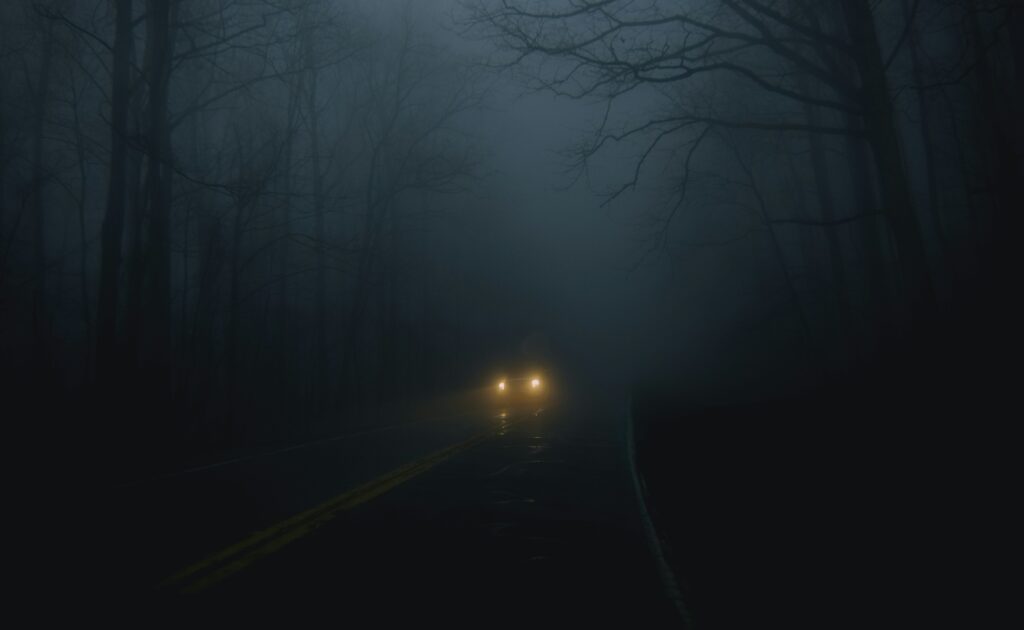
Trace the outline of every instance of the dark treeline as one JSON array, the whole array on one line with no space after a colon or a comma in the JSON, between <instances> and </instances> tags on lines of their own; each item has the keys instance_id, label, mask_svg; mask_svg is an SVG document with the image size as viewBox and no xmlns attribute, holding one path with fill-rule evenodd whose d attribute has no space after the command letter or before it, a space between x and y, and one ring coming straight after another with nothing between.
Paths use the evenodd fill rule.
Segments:
<instances>
[{"instance_id":1,"label":"dark treeline","mask_svg":"<svg viewBox=\"0 0 1024 630\"><path fill-rule=\"evenodd\" d=\"M309 434L357 409L429 392L471 378L487 354L488 296L474 292L471 216L479 211L471 193L487 170L478 161L483 83L510 71L527 86L578 100L595 122L569 153L570 165L612 205L642 219L644 240L637 273L655 267L662 286L651 302L621 305L631 331L604 331L609 339L628 337L635 355L620 363L658 370L681 355L703 366L719 350L690 343L703 333L745 349L757 346L815 382L839 381L893 351L920 352L1002 316L1015 270L1014 229L1024 136L1024 11L1013 1L591 0L430 3L429 20L422 4L318 0L24 0L0 5L0 378L8 390L44 406L64 401L104 414L112 434L198 448ZM563 308L566 331L590 314ZM455 16L446 29L435 24L441 4Z\"/></svg>"},{"instance_id":2,"label":"dark treeline","mask_svg":"<svg viewBox=\"0 0 1024 630\"><path fill-rule=\"evenodd\" d=\"M456 120L480 101L480 91L471 71L420 22L412 4L387 8L331 1L107 0L88 1L6 2L2 8L3 95L0 103L2 208L0 219L0 322L4 384L45 402L61 399L84 401L111 421L116 435L198 445L225 444L308 433L330 413L422 392L446 378L457 378L467 344L455 336L455 295L445 283L446 234L431 228L434 215L457 210L443 200L476 177L475 150Z\"/></svg>"},{"instance_id":3,"label":"dark treeline","mask_svg":"<svg viewBox=\"0 0 1024 630\"><path fill-rule=\"evenodd\" d=\"M872 371L897 355L927 365L929 359L998 329L985 341L1000 344L1016 258L1011 223L1018 210L1024 131L1020 114L1024 98L1024 9L1016 2L917 0L820 2L743 0L522 2L476 2L468 21L498 43L494 66L522 70L534 88L602 106L602 114L570 155L582 176L603 183L606 196L618 204L643 187L662 196L648 216L649 252L667 255L669 270L663 298L669 319L686 320L697 310L718 319L725 309L731 324L705 323L702 331L732 338L724 368L738 374L769 338L789 340L769 347L774 365L796 365L801 384L829 384ZM693 344L669 360L679 366L693 350ZM727 299L706 295L725 289Z\"/></svg>"}]
</instances>

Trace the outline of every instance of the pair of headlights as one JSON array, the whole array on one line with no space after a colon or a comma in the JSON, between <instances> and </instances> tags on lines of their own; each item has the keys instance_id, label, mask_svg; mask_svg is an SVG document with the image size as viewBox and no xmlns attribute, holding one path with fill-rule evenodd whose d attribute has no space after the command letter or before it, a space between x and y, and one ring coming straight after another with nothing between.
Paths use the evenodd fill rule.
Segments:
<instances>
[{"instance_id":1,"label":"pair of headlights","mask_svg":"<svg viewBox=\"0 0 1024 630\"><path fill-rule=\"evenodd\" d=\"M540 388L541 382L539 378L535 377L530 380L530 389L536 390ZM507 381L503 380L498 382L498 388L499 392L503 392L507 390L508 386Z\"/></svg>"}]
</instances>

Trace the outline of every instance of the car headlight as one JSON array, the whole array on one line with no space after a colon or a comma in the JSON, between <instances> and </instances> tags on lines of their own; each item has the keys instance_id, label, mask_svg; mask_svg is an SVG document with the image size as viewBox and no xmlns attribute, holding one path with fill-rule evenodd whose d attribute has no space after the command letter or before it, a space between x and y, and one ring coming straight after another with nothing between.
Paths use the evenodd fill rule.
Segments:
<instances>
[{"instance_id":1,"label":"car headlight","mask_svg":"<svg viewBox=\"0 0 1024 630\"><path fill-rule=\"evenodd\" d=\"M536 389L540 388L541 382L539 378L533 378L531 381L531 388Z\"/></svg>"},{"instance_id":2,"label":"car headlight","mask_svg":"<svg viewBox=\"0 0 1024 630\"><path fill-rule=\"evenodd\" d=\"M499 392L504 392L506 389L506 382L501 380L498 384L498 388Z\"/></svg>"}]
</instances>

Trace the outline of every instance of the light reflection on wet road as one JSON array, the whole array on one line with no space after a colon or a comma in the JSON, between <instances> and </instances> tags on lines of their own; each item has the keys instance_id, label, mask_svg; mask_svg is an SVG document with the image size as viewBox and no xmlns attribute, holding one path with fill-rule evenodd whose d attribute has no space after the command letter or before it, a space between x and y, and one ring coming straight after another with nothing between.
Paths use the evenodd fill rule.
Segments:
<instances>
[{"instance_id":1,"label":"light reflection on wet road","mask_svg":"<svg viewBox=\"0 0 1024 630\"><path fill-rule=\"evenodd\" d=\"M489 414L494 436L331 521L203 593L201 602L251 612L283 606L301 606L304 611L329 610L385 622L431 621L489 627L509 622L626 625L633 627L674 627L678 625L646 546L627 465L624 434L624 400L597 399L585 404L566 403L549 409L497 409Z\"/></svg>"}]
</instances>

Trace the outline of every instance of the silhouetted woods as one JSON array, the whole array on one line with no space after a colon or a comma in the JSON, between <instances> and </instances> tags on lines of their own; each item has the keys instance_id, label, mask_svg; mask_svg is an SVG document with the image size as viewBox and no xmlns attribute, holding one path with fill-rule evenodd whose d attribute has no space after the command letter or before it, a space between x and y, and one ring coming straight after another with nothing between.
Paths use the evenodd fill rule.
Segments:
<instances>
[{"instance_id":1,"label":"silhouetted woods","mask_svg":"<svg viewBox=\"0 0 1024 630\"><path fill-rule=\"evenodd\" d=\"M1022 9L1018 3L928 0L813 2L794 0L653 1L587 0L559 2L481 0L473 3L467 24L495 41L499 50L491 65L524 72L536 88L605 106L605 112L573 153L580 173L617 173L619 183L604 190L617 203L645 184L663 190L666 202L651 216L653 252L669 253L682 269L703 259L716 262L745 257L755 284L752 311L769 315L799 341L811 372L824 375L866 365L888 350L918 353L942 338L965 312L987 310L973 325L999 318L1016 260L1010 223L1020 203L1015 181L1022 175Z\"/></svg>"},{"instance_id":2,"label":"silhouetted woods","mask_svg":"<svg viewBox=\"0 0 1024 630\"><path fill-rule=\"evenodd\" d=\"M417 19L415 2L394 10L338 0L24 0L0 5L0 379L10 391L44 406L62 399L105 414L112 435L219 445L300 434L353 416L341 412L425 391L471 372L487 330L455 268L470 266L458 249L473 237L435 218L479 209L458 194L478 174L471 131L461 127L461 116L481 103L480 70L440 44L438 30ZM795 343L804 369L816 379L863 365L908 337L920 344L943 333L944 313L971 304L997 318L1012 287L1022 151L1024 12L1016 2L937 0L768 1L478 0L456 10L466 35L496 50L490 69L513 69L535 87L606 107L572 153L573 164L615 204L630 205L630 192L647 188L663 195L662 203L629 210L649 219L648 255L667 254L678 285L712 283L739 297L739 325L751 338L784 337ZM678 310L723 319L719 308L665 291ZM717 266L744 270L741 281L702 271ZM638 303L637 314L658 308Z\"/></svg>"},{"instance_id":3,"label":"silhouetted woods","mask_svg":"<svg viewBox=\"0 0 1024 630\"><path fill-rule=\"evenodd\" d=\"M362 11L357 3L321 1L230 2L217 0L52 1L4 3L0 11L3 81L0 105L0 210L0 338L4 386L48 410L54 401L81 401L106 420L98 433L177 444L207 445L296 436L327 425L336 430L351 416L340 412L423 391L459 374L465 348L453 344L450 288L445 286L447 235L430 227L450 196L475 176L474 151L457 118L480 103L481 92L471 71L418 20L412 4L395 10Z\"/></svg>"}]
</instances>

